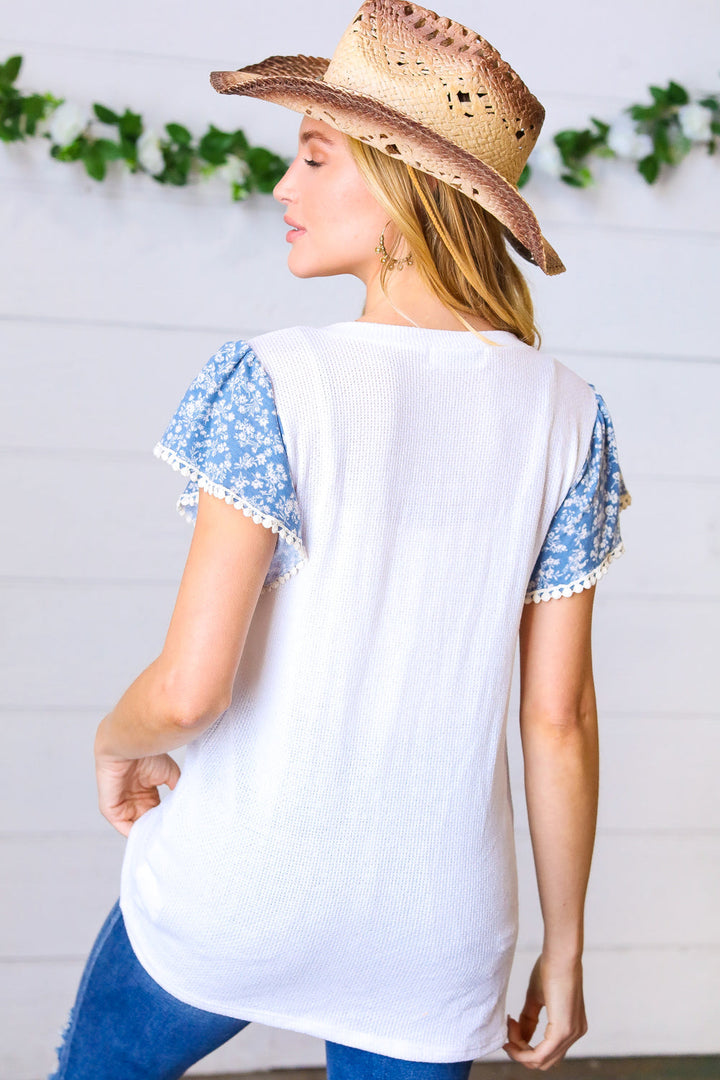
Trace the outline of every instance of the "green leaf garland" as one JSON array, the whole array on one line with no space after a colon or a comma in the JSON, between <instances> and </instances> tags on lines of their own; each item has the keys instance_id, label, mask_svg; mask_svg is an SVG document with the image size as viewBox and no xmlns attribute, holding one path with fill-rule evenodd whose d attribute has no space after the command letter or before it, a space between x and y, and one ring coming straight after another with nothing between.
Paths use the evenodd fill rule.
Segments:
<instances>
[{"instance_id":1,"label":"green leaf garland","mask_svg":"<svg viewBox=\"0 0 720 1080\"><path fill-rule=\"evenodd\" d=\"M105 178L109 161L123 161L131 173L142 171L160 183L186 185L196 172L202 179L218 173L229 181L233 201L243 200L253 192L271 193L290 163L267 148L251 146L242 130L226 132L212 125L195 143L191 132L182 124L171 122L164 125L165 136L146 130L141 115L127 108L121 114L99 103L92 104L95 118L105 126L117 129L115 138L96 135L90 129L93 117L86 118L78 107L50 94L24 94L15 87L24 57L16 54L0 65L0 139L8 143L37 136L51 140L50 155L59 161L82 161L89 176L99 181ZM720 133L720 94L709 94L694 102L684 87L671 79L666 87L650 86L651 103L629 105L613 123L590 117L591 128L561 130L534 150L519 179L518 188L526 185L535 167L575 187L585 188L596 183L589 163L593 157L625 158L634 161L638 172L650 184L655 183L665 168L677 166L696 144L705 145L708 153L715 154Z\"/></svg>"}]
</instances>

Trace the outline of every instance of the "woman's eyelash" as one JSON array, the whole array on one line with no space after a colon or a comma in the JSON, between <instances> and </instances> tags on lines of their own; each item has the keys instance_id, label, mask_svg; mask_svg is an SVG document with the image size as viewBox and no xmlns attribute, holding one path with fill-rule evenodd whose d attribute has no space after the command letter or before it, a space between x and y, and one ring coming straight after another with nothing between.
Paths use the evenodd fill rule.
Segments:
<instances>
[{"instance_id":1,"label":"woman's eyelash","mask_svg":"<svg viewBox=\"0 0 720 1080\"><path fill-rule=\"evenodd\" d=\"M312 159L304 159L305 163L306 163L310 166L318 167L321 163L316 161Z\"/></svg>"}]
</instances>

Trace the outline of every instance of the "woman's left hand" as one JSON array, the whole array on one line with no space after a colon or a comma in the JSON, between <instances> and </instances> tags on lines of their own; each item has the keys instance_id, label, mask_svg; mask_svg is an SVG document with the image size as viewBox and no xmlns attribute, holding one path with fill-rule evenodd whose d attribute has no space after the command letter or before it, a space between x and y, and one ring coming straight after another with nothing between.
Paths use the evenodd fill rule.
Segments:
<instances>
[{"instance_id":1,"label":"woman's left hand","mask_svg":"<svg viewBox=\"0 0 720 1080\"><path fill-rule=\"evenodd\" d=\"M582 964L580 958L569 964L550 963L542 954L533 967L523 1008L518 1021L508 1015L508 1041L503 1048L512 1059L530 1069L547 1070L562 1060L570 1046L588 1031L583 995ZM543 1037L534 1048L529 1041L533 1036L543 1007L547 1014L547 1023Z\"/></svg>"},{"instance_id":2,"label":"woman's left hand","mask_svg":"<svg viewBox=\"0 0 720 1080\"><path fill-rule=\"evenodd\" d=\"M99 807L101 812L114 828L127 837L133 824L141 815L160 803L159 786L165 784L173 790L180 776L180 768L169 754L163 753L132 760L117 760L96 756L96 773Z\"/></svg>"}]
</instances>

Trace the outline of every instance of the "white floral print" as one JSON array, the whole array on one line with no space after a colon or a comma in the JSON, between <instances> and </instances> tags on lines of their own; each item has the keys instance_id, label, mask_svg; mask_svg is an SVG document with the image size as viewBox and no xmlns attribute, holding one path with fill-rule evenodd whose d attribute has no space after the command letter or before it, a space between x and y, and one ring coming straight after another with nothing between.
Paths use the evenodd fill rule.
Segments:
<instances>
[{"instance_id":1,"label":"white floral print","mask_svg":"<svg viewBox=\"0 0 720 1080\"><path fill-rule=\"evenodd\" d=\"M588 454L581 475L571 488L554 516L532 573L525 597L525 603L536 602L572 595L592 586L604 575L613 559L625 552L619 526L619 512L631 504L631 497L626 488L619 465L614 427L605 402L593 385L597 403L597 413Z\"/></svg>"},{"instance_id":2,"label":"white floral print","mask_svg":"<svg viewBox=\"0 0 720 1080\"><path fill-rule=\"evenodd\" d=\"M301 518L270 379L251 347L242 340L224 342L191 383L152 453L190 478L175 507L188 522L195 523L200 487L238 508L280 537L263 588L272 590L296 573L308 559L301 535ZM570 596L594 585L624 549L619 527L619 512L631 503L619 466L614 428L604 400L594 387L597 413L588 453L581 473L554 516L537 559L525 594L525 603Z\"/></svg>"},{"instance_id":3,"label":"white floral print","mask_svg":"<svg viewBox=\"0 0 720 1080\"><path fill-rule=\"evenodd\" d=\"M262 589L274 589L297 572L308 561L301 535L300 513L275 404L271 381L251 347L242 340L225 342L206 363L188 388L153 453L190 479L175 505L178 512L192 524L196 521L200 487L231 504L258 523L277 533L282 542L277 545Z\"/></svg>"}]
</instances>

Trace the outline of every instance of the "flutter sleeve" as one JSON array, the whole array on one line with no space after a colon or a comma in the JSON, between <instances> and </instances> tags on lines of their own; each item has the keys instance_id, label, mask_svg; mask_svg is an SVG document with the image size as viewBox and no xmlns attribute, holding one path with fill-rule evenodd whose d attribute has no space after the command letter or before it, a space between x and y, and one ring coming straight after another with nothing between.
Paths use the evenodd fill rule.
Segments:
<instances>
[{"instance_id":1,"label":"flutter sleeve","mask_svg":"<svg viewBox=\"0 0 720 1080\"><path fill-rule=\"evenodd\" d=\"M203 367L188 388L152 453L190 479L175 505L178 513L193 525L196 521L200 487L222 499L278 535L275 552L263 586L263 590L276 588L299 570L308 561L301 534L300 513L270 379L251 347L241 340L225 342Z\"/></svg>"},{"instance_id":2,"label":"flutter sleeve","mask_svg":"<svg viewBox=\"0 0 720 1080\"><path fill-rule=\"evenodd\" d=\"M597 405L597 412L588 453L581 473L570 489L554 516L535 564L525 595L525 604L569 596L593 586L606 572L612 560L625 551L619 528L620 511L631 504L631 497L626 488L620 467L613 423L604 400L594 387Z\"/></svg>"}]
</instances>

